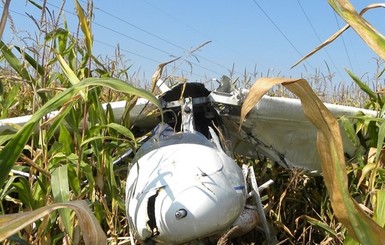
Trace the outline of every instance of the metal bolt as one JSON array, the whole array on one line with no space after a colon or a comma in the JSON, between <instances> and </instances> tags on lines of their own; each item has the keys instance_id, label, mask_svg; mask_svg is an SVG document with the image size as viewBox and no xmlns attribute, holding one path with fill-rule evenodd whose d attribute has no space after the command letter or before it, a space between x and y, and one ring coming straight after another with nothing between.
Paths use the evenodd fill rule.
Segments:
<instances>
[{"instance_id":1,"label":"metal bolt","mask_svg":"<svg viewBox=\"0 0 385 245\"><path fill-rule=\"evenodd\" d=\"M180 209L176 211L175 216L177 220L178 218L178 220L183 218L187 216L187 211L184 209Z\"/></svg>"},{"instance_id":2,"label":"metal bolt","mask_svg":"<svg viewBox=\"0 0 385 245\"><path fill-rule=\"evenodd\" d=\"M184 109L185 114L186 113L190 113L191 112L191 108L188 106L187 105Z\"/></svg>"}]
</instances>

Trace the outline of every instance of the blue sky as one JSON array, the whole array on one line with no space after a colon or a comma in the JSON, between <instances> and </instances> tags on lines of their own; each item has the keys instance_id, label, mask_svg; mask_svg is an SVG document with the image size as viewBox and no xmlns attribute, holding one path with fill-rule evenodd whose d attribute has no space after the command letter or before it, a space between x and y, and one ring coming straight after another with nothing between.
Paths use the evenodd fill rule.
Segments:
<instances>
[{"instance_id":1,"label":"blue sky","mask_svg":"<svg viewBox=\"0 0 385 245\"><path fill-rule=\"evenodd\" d=\"M340 17L336 16L326 0L311 1L307 0L244 0L240 1L220 0L196 0L192 1L174 0L94 0L95 16L93 25L94 45L94 52L103 56L114 56L114 48L118 43L127 61L131 66L131 73L138 73L150 79L159 63L167 61L176 56L182 56L188 60L175 62L176 70L169 66L168 71L178 76L182 74L191 80L205 81L211 78L219 78L223 74L227 75L234 65L234 77L241 77L244 72L251 73L257 72L258 76L266 75L294 77L314 75L316 69L327 75L326 63L335 75L333 80L336 84L342 81L349 82L344 68L351 70L360 77L371 78L376 70L376 56L352 30L348 30L343 36L296 68L289 69L294 63L345 24ZM37 13L32 5L24 0L13 0L9 9L18 31L27 31L34 35L33 22L27 18L25 13ZM381 32L385 32L385 10L379 9L371 11L364 16ZM75 19L73 1L67 0L65 16L71 24ZM61 1L48 0L48 7L57 14ZM359 10L372 2L356 0L351 3ZM191 56L187 55L190 50L208 41L212 41ZM10 40L13 35L8 26L4 36L5 41ZM80 0L81 5L85 6L86 1ZM34 0L40 4L41 0Z\"/></svg>"}]
</instances>

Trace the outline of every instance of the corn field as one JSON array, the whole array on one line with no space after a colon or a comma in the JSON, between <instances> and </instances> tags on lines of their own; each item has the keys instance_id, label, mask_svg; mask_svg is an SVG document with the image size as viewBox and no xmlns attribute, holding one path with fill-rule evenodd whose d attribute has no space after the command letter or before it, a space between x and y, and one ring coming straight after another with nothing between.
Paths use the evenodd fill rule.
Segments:
<instances>
[{"instance_id":1,"label":"corn field","mask_svg":"<svg viewBox=\"0 0 385 245\"><path fill-rule=\"evenodd\" d=\"M130 111L139 98L145 98L155 105L154 110L147 113L148 118L159 113L160 104L152 91L134 84L138 82L131 79L129 68L118 59L101 59L92 55L93 38L91 25L92 7L82 5L75 0L79 31L69 30L62 16L52 17L47 14L46 7L27 1L42 14L37 19L42 31L32 46L22 47L0 40L1 73L0 92L0 119L28 115L33 115L25 126L0 134L0 240L4 244L131 244L131 239L125 209L125 190L127 166L114 166L113 161L128 149L138 150L145 133L133 132L134 124L130 117ZM259 97L266 93L282 96L292 96L289 91L301 98L300 88L305 88L307 95L315 90L314 100L304 102L304 107L319 103L319 98L331 102L362 107L378 111L378 117L373 119L359 114L352 118L338 118L349 138L361 151L347 159L337 151L342 145L335 133L334 117L314 111L310 116L316 123L325 119L325 124L318 125L322 152L327 152L323 158L323 175L313 175L301 169L286 169L266 159L248 159L237 155L236 162L250 164L254 167L258 182L263 183L272 178L275 182L261 194L268 221L279 244L385 244L385 161L383 147L385 136L384 106L385 98L380 86L375 88L348 70L352 86L341 87L332 94L325 94L323 88L327 82L317 74L305 79L281 79L268 81L266 87L258 87L261 83L250 84L254 78L247 77L241 78L253 91L253 100L247 101L254 105ZM376 79L382 78L385 68L382 62L385 58L385 38L372 27L361 15L375 8L384 8L384 4L371 4L359 14L347 0L328 0L330 5L348 24L303 58L301 62L332 42L348 28L352 28L379 57ZM264 244L263 231L256 229L250 233L233 241L234 244ZM121 120L117 121L110 107L102 104L123 99L127 104ZM12 4L10 0L6 0L0 26L2 34L7 20L7 5ZM46 115L57 110L58 114L48 120ZM163 76L159 69L153 77ZM244 105L244 116L249 109Z\"/></svg>"}]
</instances>

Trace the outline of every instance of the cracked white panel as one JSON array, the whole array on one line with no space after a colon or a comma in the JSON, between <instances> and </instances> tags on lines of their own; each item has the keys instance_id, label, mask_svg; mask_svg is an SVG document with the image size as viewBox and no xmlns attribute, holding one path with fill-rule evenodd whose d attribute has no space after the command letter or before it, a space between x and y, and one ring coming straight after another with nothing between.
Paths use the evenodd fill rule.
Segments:
<instances>
[{"instance_id":1,"label":"cracked white panel","mask_svg":"<svg viewBox=\"0 0 385 245\"><path fill-rule=\"evenodd\" d=\"M260 102L251 110L246 119L240 132L238 132L239 119L239 115L223 116L224 122L231 138L235 152L248 156L254 157L261 154L283 165L290 167L298 167L310 170L321 171L321 166L316 145L316 129L304 115L300 101L296 99L283 98L264 96ZM351 116L361 111L368 115L375 116L377 112L351 107L325 104L332 113L337 117L344 115ZM351 156L354 154L355 148L348 139L342 127L341 132L343 137L344 151Z\"/></svg>"}]
</instances>

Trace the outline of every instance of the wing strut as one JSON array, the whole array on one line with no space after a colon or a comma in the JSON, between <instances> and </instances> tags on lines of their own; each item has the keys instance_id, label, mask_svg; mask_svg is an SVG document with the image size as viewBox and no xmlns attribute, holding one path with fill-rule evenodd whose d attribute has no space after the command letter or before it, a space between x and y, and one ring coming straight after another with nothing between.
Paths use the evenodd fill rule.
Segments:
<instances>
[{"instance_id":1,"label":"wing strut","mask_svg":"<svg viewBox=\"0 0 385 245\"><path fill-rule=\"evenodd\" d=\"M271 180L268 181L259 187L258 186L256 179L254 170L252 166L248 167L245 165L243 166L244 170L244 174L245 172L248 174L249 182L250 180L252 190L249 192L249 196L253 196L256 206L259 218L266 237L266 239L269 245L271 244L275 244L276 242L276 238L271 234L270 230L265 214L260 195L260 191L261 191L266 188L271 184L274 182Z\"/></svg>"}]
</instances>

